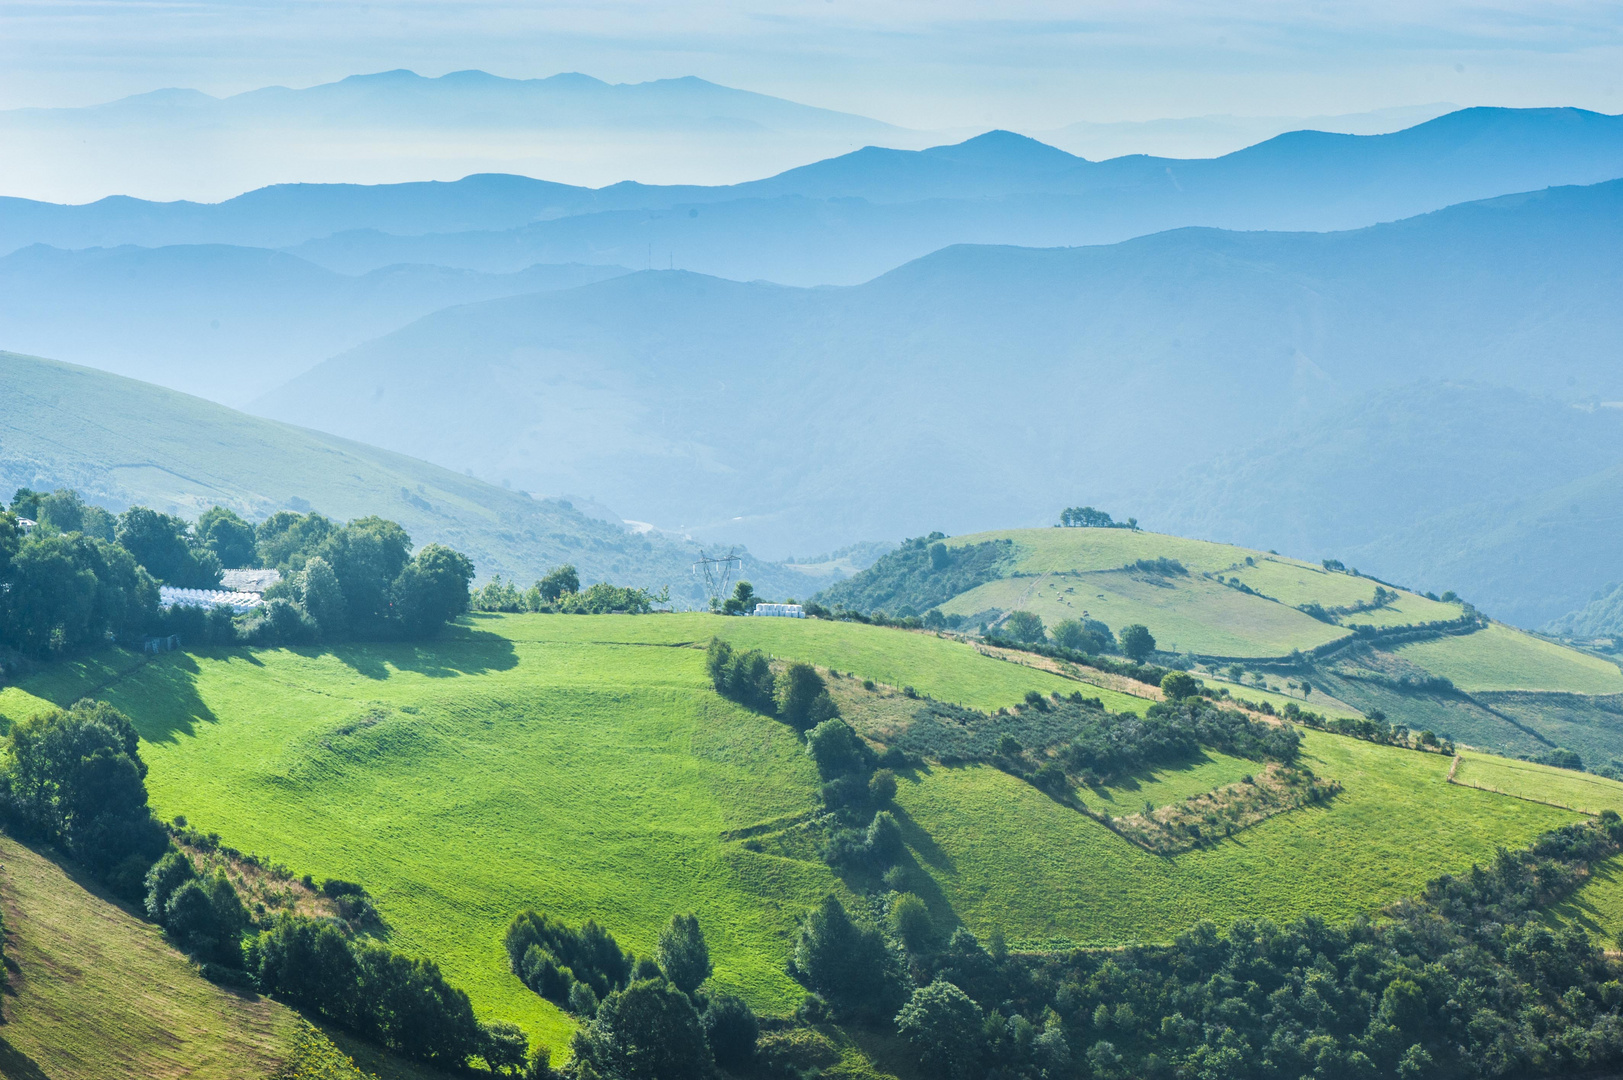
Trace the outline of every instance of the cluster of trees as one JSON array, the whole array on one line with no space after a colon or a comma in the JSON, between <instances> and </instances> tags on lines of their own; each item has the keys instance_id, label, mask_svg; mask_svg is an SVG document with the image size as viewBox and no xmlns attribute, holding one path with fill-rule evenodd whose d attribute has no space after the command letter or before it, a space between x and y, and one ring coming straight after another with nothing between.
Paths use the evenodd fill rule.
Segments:
<instances>
[{"instance_id":1,"label":"cluster of trees","mask_svg":"<svg viewBox=\"0 0 1623 1080\"><path fill-rule=\"evenodd\" d=\"M806 731L837 715L838 711L821 676L809 665L798 663L788 664L780 675L774 675L769 658L758 649L738 650L720 638L712 638L706 650L706 668L718 693L755 711L780 718L798 731Z\"/></svg>"},{"instance_id":2,"label":"cluster of trees","mask_svg":"<svg viewBox=\"0 0 1623 1080\"><path fill-rule=\"evenodd\" d=\"M1008 1080L1105 1080L1197 1078L1399 1077L1404 1080L1571 1075L1615 1069L1623 1056L1623 963L1604 954L1580 928L1556 929L1543 920L1540 910L1569 895L1588 878L1588 868L1623 848L1623 819L1607 811L1598 822L1562 827L1520 853L1501 851L1492 864L1430 882L1420 898L1394 906L1388 919L1331 926L1309 916L1283 928L1265 920L1237 922L1225 936L1205 922L1167 946L1013 955L995 937L987 947L961 927L943 942L918 898L892 893L883 902L889 917L872 921L852 915L831 895L809 913L800 930L792 970L813 993L801 1015L833 1014L873 1021L890 1015L930 1076Z\"/></svg>"},{"instance_id":3,"label":"cluster of trees","mask_svg":"<svg viewBox=\"0 0 1623 1080\"><path fill-rule=\"evenodd\" d=\"M990 643L1009 644L1018 648L1040 647L1050 640L1060 650L1083 657L1093 667L1092 658L1104 654L1120 652L1140 665L1156 651L1156 642L1149 630L1139 623L1123 626L1118 636L1103 622L1092 619L1064 619L1050 629L1044 626L1040 616L1028 611L1017 610L1007 614L995 631L986 628L982 634Z\"/></svg>"},{"instance_id":4,"label":"cluster of trees","mask_svg":"<svg viewBox=\"0 0 1623 1080\"><path fill-rule=\"evenodd\" d=\"M1138 529L1137 518L1130 518L1123 522L1114 521L1111 515L1090 506L1069 508L1061 512L1059 524L1063 527L1123 528L1134 530Z\"/></svg>"},{"instance_id":5,"label":"cluster of trees","mask_svg":"<svg viewBox=\"0 0 1623 1080\"><path fill-rule=\"evenodd\" d=\"M883 611L900 618L917 617L964 592L998 578L1001 566L1013 555L1013 541L994 541L968 545L946 545L944 534L938 532L908 540L867 569L822 591L817 598L823 605L865 613Z\"/></svg>"},{"instance_id":6,"label":"cluster of trees","mask_svg":"<svg viewBox=\"0 0 1623 1080\"><path fill-rule=\"evenodd\" d=\"M1068 768L1091 783L1103 782L1146 768L1193 757L1203 745L1240 757L1291 764L1298 757L1301 737L1295 728L1252 720L1237 710L1221 707L1198 695L1197 681L1181 673L1170 673L1166 681L1180 679L1196 685L1190 688L1175 687L1167 692L1168 699L1151 706L1144 716L1083 710L1081 729L1062 753Z\"/></svg>"},{"instance_id":7,"label":"cluster of trees","mask_svg":"<svg viewBox=\"0 0 1623 1080\"><path fill-rule=\"evenodd\" d=\"M501 612L538 612L576 614L650 613L654 604L669 602L669 588L656 595L643 588L617 586L600 582L581 590L578 572L572 564L554 569L526 590L520 590L516 583L505 581L498 575L472 594L471 606L474 611Z\"/></svg>"},{"instance_id":8,"label":"cluster of trees","mask_svg":"<svg viewBox=\"0 0 1623 1080\"><path fill-rule=\"evenodd\" d=\"M1327 718L1322 714L1302 709L1294 702L1290 702L1278 713L1287 719L1307 727L1330 731L1340 735L1378 743L1453 754L1455 748L1451 739L1438 736L1430 730L1415 732L1405 725L1389 723L1381 710L1372 710L1364 717L1345 717ZM1274 710L1270 703L1263 703L1262 711L1272 714Z\"/></svg>"},{"instance_id":9,"label":"cluster of trees","mask_svg":"<svg viewBox=\"0 0 1623 1080\"><path fill-rule=\"evenodd\" d=\"M145 782L147 767L139 755L139 737L128 717L106 703L83 700L66 709L56 709L12 722L5 740L4 771L0 773L0 812L9 831L34 840L61 845L119 896L139 902L148 869L163 855L169 836L150 812Z\"/></svg>"},{"instance_id":10,"label":"cluster of trees","mask_svg":"<svg viewBox=\"0 0 1623 1080\"><path fill-rule=\"evenodd\" d=\"M401 525L375 516L358 519L341 526L318 514L283 511L269 517L256 530L257 555L263 566L280 570L284 578L264 593L267 603L248 616L239 630L248 641L297 643L311 641L413 639L428 637L467 609L474 566L466 556L440 544L428 544L413 556L411 540Z\"/></svg>"},{"instance_id":11,"label":"cluster of trees","mask_svg":"<svg viewBox=\"0 0 1623 1080\"><path fill-rule=\"evenodd\" d=\"M247 938L240 947L239 962L259 991L341 1026L406 1057L450 1069L463 1069L470 1057L482 1057L494 1066L511 1068L515 1041L508 1025L479 1025L467 994L447 983L433 962L402 955L374 941L349 938L334 921L284 914L269 928ZM520 1032L516 1041L520 1065L526 1040Z\"/></svg>"},{"instance_id":12,"label":"cluster of trees","mask_svg":"<svg viewBox=\"0 0 1623 1080\"><path fill-rule=\"evenodd\" d=\"M713 970L707 943L695 914L675 914L659 936L655 957L639 959L619 949L612 936L590 920L577 930L544 913L526 910L513 917L504 940L513 970L536 992L556 1001L559 974L575 981L565 1004L586 1021L572 1038L569 1071L580 1080L709 1080L716 1065L744 1072L754 1060L760 1023L745 1001L703 989ZM545 1049L533 1056L529 1076L548 1076Z\"/></svg>"},{"instance_id":13,"label":"cluster of trees","mask_svg":"<svg viewBox=\"0 0 1623 1080\"><path fill-rule=\"evenodd\" d=\"M115 517L66 490L43 495L23 488L0 518L0 644L28 656L45 657L150 633L180 634L184 640L202 643L300 643L351 638L418 638L430 635L466 609L473 568L466 556L433 543L412 554L410 538L398 524L374 516L339 526L317 514L277 513L256 528L228 509L216 507L204 513L195 526L180 518L136 506ZM206 588L218 585L222 569L258 565L280 569L287 576L268 592L266 605L237 618L227 609L160 608L159 584ZM36 527L25 536L18 523L26 510L39 515Z\"/></svg>"}]
</instances>

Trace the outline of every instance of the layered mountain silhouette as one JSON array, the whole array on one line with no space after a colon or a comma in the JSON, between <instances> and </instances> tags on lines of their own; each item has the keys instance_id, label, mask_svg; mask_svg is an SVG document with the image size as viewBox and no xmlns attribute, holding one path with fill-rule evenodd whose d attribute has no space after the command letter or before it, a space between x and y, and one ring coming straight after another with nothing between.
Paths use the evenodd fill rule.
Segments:
<instances>
[{"instance_id":1,"label":"layered mountain silhouette","mask_svg":"<svg viewBox=\"0 0 1623 1080\"><path fill-rule=\"evenodd\" d=\"M1326 235L1179 230L1109 246L1045 250L960 245L853 288L800 289L675 272L642 272L563 292L484 302L438 313L323 364L258 403L268 415L396 448L535 491L587 489L660 525L741 538L767 554L864 537L1042 522L1047 508L1103 501L1142 520L1231 540L1278 533L1265 481L1238 483L1243 464L1223 468L1180 494L1166 479L1306 430L1332 434L1380 393L1420 383L1494 386L1595 423L1599 442L1569 456L1558 477L1524 469L1507 489L1484 492L1427 475L1425 462L1458 451L1474 417L1517 455L1540 455L1543 426L1505 427L1486 405L1465 402L1432 451L1421 437L1408 441L1421 496L1376 496L1389 482L1376 460L1292 458L1302 488L1322 484L1327 501L1367 487L1362 531L1298 531L1303 555L1368 551L1366 570L1432 588L1431 570L1398 554L1437 544L1446 512L1460 513L1450 544L1481 531L1467 510L1548 491L1623 462L1619 412L1596 404L1623 400L1615 343L1623 329L1623 181L1496 198L1386 225ZM1462 557L1440 588L1492 587L1499 608L1538 623L1568 610L1597 587L1596 569L1569 561L1521 584ZM1429 521L1433 532L1420 539L1402 531Z\"/></svg>"},{"instance_id":2,"label":"layered mountain silhouette","mask_svg":"<svg viewBox=\"0 0 1623 1080\"><path fill-rule=\"evenodd\" d=\"M509 274L536 263L582 262L686 269L729 278L807 285L857 283L953 243L1047 246L1108 243L1193 224L1234 229L1335 230L1398 219L1468 200L1555 185L1587 184L1623 176L1623 119L1574 109L1466 109L1394 134L1369 136L1296 131L1220 158L1188 161L1137 156L1092 163L1020 135L994 131L959 144L916 151L871 147L748 183L717 187L664 187L624 183L594 190L512 176L472 176L457 182L374 186L303 184L264 188L218 204L150 203L116 197L79 207L0 199L0 251L38 242L65 247L223 243L286 249L331 269L355 274L406 261Z\"/></svg>"}]
</instances>

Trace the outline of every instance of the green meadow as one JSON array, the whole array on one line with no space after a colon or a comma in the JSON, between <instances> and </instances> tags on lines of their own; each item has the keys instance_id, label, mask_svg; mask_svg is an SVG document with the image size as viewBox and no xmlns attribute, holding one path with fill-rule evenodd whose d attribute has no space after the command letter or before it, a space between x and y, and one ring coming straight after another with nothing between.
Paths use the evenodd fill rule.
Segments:
<instances>
[{"instance_id":1,"label":"green meadow","mask_svg":"<svg viewBox=\"0 0 1623 1080\"><path fill-rule=\"evenodd\" d=\"M1613 662L1571 649L1494 622L1476 633L1438 638L1400 647L1397 654L1435 674L1448 678L1458 687L1469 692L1530 690L1592 694L1612 694L1623 692L1623 671Z\"/></svg>"},{"instance_id":2,"label":"green meadow","mask_svg":"<svg viewBox=\"0 0 1623 1080\"><path fill-rule=\"evenodd\" d=\"M435 959L485 1016L512 1019L560 1051L573 1023L508 973L500 935L514 910L535 905L574 921L595 917L632 950L647 955L672 911L696 910L711 942L717 983L772 1015L790 1012L803 992L783 971L798 920L819 895L844 886L821 861L751 851L729 835L803 815L814 806L818 780L793 731L723 700L707 684L701 646L712 636L983 709L1015 703L1029 691L1075 690L1078 682L983 656L959 641L859 624L689 615L623 616L476 616L432 644L219 651L143 658L115 650L64 665L0 694L0 712L13 717L92 694L115 703L139 725L154 807L297 872L359 880L375 895L393 947ZM897 804L919 871L916 886L945 921L1027 942L1164 941L1199 919L1345 917L1411 894L1436 873L1462 869L1576 816L1568 811L1443 782L1449 759L1307 732L1308 764L1345 788L1329 806L1281 814L1216 846L1170 858L1151 855L993 768L926 768L904 778ZM1080 793L1091 805L1123 815L1233 782L1257 765L1213 753L1183 769L1157 771L1114 789Z\"/></svg>"},{"instance_id":3,"label":"green meadow","mask_svg":"<svg viewBox=\"0 0 1623 1080\"><path fill-rule=\"evenodd\" d=\"M1593 774L1489 755L1465 749L1455 774L1456 783L1474 786L1516 797L1554 804L1592 815L1608 809L1623 813L1623 783Z\"/></svg>"},{"instance_id":4,"label":"green meadow","mask_svg":"<svg viewBox=\"0 0 1623 1080\"><path fill-rule=\"evenodd\" d=\"M1198 577L1135 574L1119 571L1096 571L1077 574L1052 574L1037 578L1006 578L990 582L957 596L940 608L944 613L971 616L990 609L1033 611L1050 626L1065 618L1098 618L1114 629L1136 622L1148 626L1162 650L1224 656L1259 657L1284 655L1295 649L1309 649L1346 635L1348 631L1323 623L1293 608Z\"/></svg>"},{"instance_id":5,"label":"green meadow","mask_svg":"<svg viewBox=\"0 0 1623 1080\"><path fill-rule=\"evenodd\" d=\"M936 768L903 784L897 800L906 811L917 858L942 889L943 899L972 930L983 936L996 928L1022 943L1114 944L1165 941L1200 919L1210 919L1222 928L1243 917L1287 920L1306 913L1338 920L1377 910L1387 903L1415 893L1432 877L1490 860L1498 846L1518 847L1551 827L1579 818L1572 812L1444 783L1451 759L1306 731L1306 762L1320 776L1341 781L1344 790L1327 806L1297 810L1271 818L1215 846L1165 858L1130 845L1099 824L993 768ZM1143 796L1121 812L1142 808Z\"/></svg>"}]
</instances>

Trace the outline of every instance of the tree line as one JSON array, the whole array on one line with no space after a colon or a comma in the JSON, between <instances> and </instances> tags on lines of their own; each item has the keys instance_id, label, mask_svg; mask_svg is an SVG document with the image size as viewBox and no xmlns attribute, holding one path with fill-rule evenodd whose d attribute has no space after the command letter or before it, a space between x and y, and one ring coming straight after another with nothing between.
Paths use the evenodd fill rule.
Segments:
<instances>
[{"instance_id":1,"label":"tree line","mask_svg":"<svg viewBox=\"0 0 1623 1080\"><path fill-rule=\"evenodd\" d=\"M115 640L131 641L147 634L178 634L189 643L301 644L352 639L422 638L466 610L473 566L465 556L441 545L428 544L413 554L410 538L399 524L373 516L339 525L317 514L276 513L255 527L227 508L213 507L195 522L135 506L116 516L65 490L44 494L21 488L0 517L0 646L32 658L55 657ZM223 569L274 567L284 578L265 592L266 603L242 616L227 608L161 607L159 585L208 589L219 584ZM26 535L20 522L26 517L37 523Z\"/></svg>"},{"instance_id":2,"label":"tree line","mask_svg":"<svg viewBox=\"0 0 1623 1080\"><path fill-rule=\"evenodd\" d=\"M551 571L526 590L520 590L516 583L503 580L499 574L472 594L471 609L485 612L591 614L647 614L653 610L653 605L669 603L669 587L656 594L642 588L619 586L604 582L595 583L582 591L577 570L572 564L567 564Z\"/></svg>"}]
</instances>

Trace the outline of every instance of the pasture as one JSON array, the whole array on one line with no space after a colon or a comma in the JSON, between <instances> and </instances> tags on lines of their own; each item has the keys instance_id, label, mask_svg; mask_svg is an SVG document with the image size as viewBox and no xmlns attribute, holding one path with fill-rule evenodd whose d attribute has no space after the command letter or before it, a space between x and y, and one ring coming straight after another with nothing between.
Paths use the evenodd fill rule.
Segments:
<instances>
[{"instance_id":1,"label":"pasture","mask_svg":"<svg viewBox=\"0 0 1623 1080\"><path fill-rule=\"evenodd\" d=\"M1024 944L1162 942L1203 918L1225 927L1241 917L1288 920L1306 913L1340 921L1417 892L1427 879L1492 859L1497 846L1517 847L1578 814L1445 783L1450 758L1386 747L1316 732L1304 732L1307 763L1319 776L1340 781L1345 790L1326 806L1301 809L1276 816L1216 845L1169 858L1148 853L1008 775L988 767L936 768L903 782L897 800L908 813L904 825L919 862L939 884L944 901L977 935L997 930ZM1123 814L1142 807L1143 795L1124 799Z\"/></svg>"},{"instance_id":2,"label":"pasture","mask_svg":"<svg viewBox=\"0 0 1623 1080\"><path fill-rule=\"evenodd\" d=\"M1548 803L1592 815L1608 809L1623 813L1623 783L1593 774L1489 755L1464 749L1454 778L1457 783L1499 792L1510 796Z\"/></svg>"},{"instance_id":3,"label":"pasture","mask_svg":"<svg viewBox=\"0 0 1623 1080\"><path fill-rule=\"evenodd\" d=\"M716 696L704 673L702 645L711 635L981 709L1013 704L1030 691L1077 690L1077 682L981 655L968 645L934 636L847 623L662 614L658 616L477 616L432 644L345 645L330 649L230 649L144 658L114 651L66 664L0 694L0 712L12 715L94 694L128 712L140 727L154 808L299 872L360 881L375 895L394 948L432 958L472 996L480 1016L514 1020L561 1053L573 1023L508 973L500 935L515 909L540 906L575 922L594 917L643 956L672 911L696 910L710 940L718 984L771 1015L791 1012L803 992L783 971L799 918L841 880L820 861L747 850L735 831L791 819L814 807L818 779L792 730ZM1285 813L1214 847L1169 859L1151 855L993 768L929 768L904 779L898 801L909 846L931 879L917 884L945 921L1027 942L1164 941L1200 918L1347 916L1414 892L1428 877L1489 857L1575 815L1530 802L1442 783L1449 760L1307 732L1308 764L1346 789L1330 806ZM1110 791L1081 792L1088 804L1123 815L1235 781L1257 764L1213 754L1182 769L1162 770Z\"/></svg>"},{"instance_id":4,"label":"pasture","mask_svg":"<svg viewBox=\"0 0 1623 1080\"><path fill-rule=\"evenodd\" d=\"M1348 631L1319 621L1291 607L1196 576L1143 574L1120 571L1100 571L1074 574L1055 573L1039 577L1003 578L958 595L942 606L943 613L973 616L991 608L1034 611L1050 626L1065 618L1102 620L1114 630L1135 622L1149 627L1161 651L1242 657L1284 656L1294 649L1306 650L1347 635Z\"/></svg>"},{"instance_id":5,"label":"pasture","mask_svg":"<svg viewBox=\"0 0 1623 1080\"><path fill-rule=\"evenodd\" d=\"M1438 676L1446 677L1466 692L1527 690L1599 695L1623 693L1623 673L1615 663L1544 640L1498 623L1493 623L1473 634L1448 636L1398 647L1398 655Z\"/></svg>"}]
</instances>

